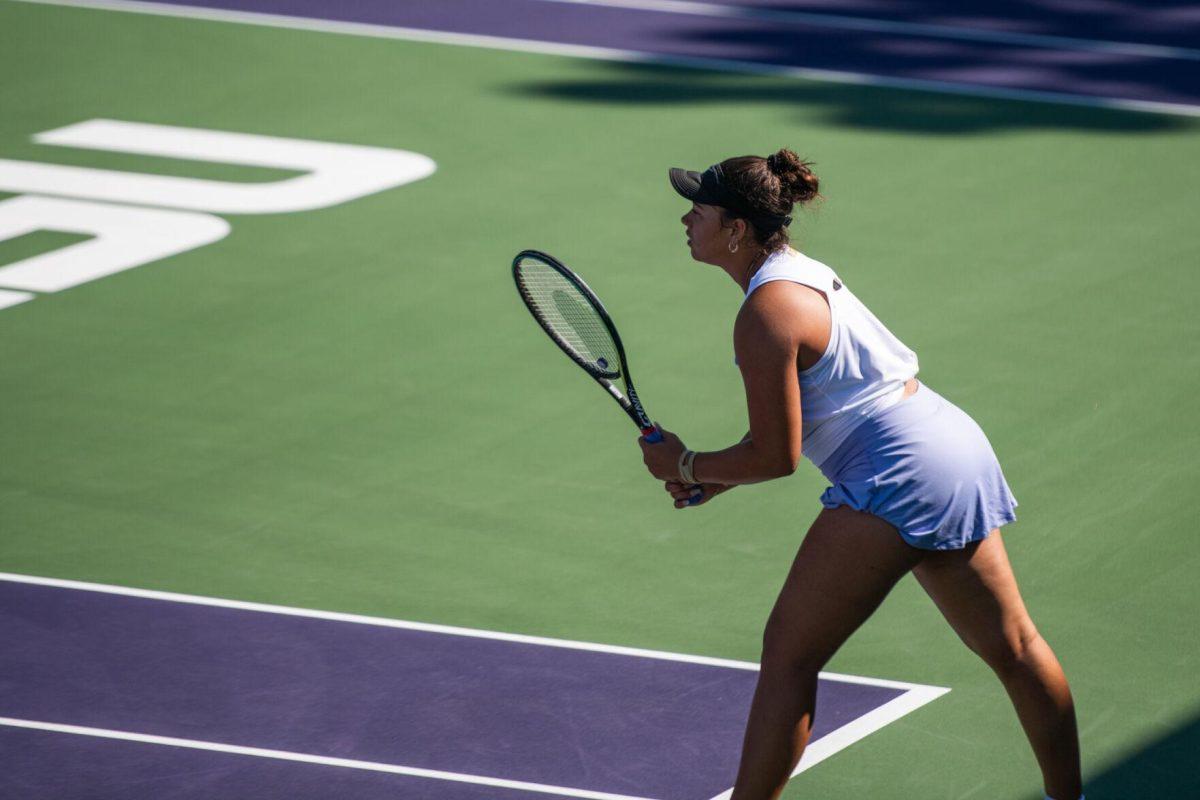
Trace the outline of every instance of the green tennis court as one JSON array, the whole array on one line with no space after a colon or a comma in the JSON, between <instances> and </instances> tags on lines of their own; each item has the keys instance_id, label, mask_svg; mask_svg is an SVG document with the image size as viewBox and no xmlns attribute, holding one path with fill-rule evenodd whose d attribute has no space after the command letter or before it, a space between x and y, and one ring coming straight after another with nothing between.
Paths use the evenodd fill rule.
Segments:
<instances>
[{"instance_id":1,"label":"green tennis court","mask_svg":"<svg viewBox=\"0 0 1200 800\"><path fill-rule=\"evenodd\" d=\"M215 241L0 309L0 572L756 662L763 623L826 482L809 464L790 479L742 489L704 508L677 513L643 469L633 427L535 328L514 292L508 266L517 250L539 247L578 269L614 313L649 415L704 449L724 446L745 432L744 402L729 335L740 297L723 275L690 261L666 169L788 146L816 162L826 201L793 226L801 249L833 266L921 360L921 379L969 411L989 435L1022 506L1005 538L1035 620L1064 663L1078 702L1088 798L1183 797L1199 791L1193 758L1200 744L1198 541L1196 529L1199 243L1200 124L1193 117L903 89L73 7L0 2L0 159L251 185L293 178L299 171L41 143L35 135L96 119L410 151L437 162L430 176L309 211L216 214L230 229ZM784 797L1039 798L1036 767L999 683L957 639L913 580L907 579L830 664L834 672L952 689L793 779ZM90 238L48 225L0 240L0 265L17 263ZM0 185L0 202L36 195Z\"/></svg>"}]
</instances>

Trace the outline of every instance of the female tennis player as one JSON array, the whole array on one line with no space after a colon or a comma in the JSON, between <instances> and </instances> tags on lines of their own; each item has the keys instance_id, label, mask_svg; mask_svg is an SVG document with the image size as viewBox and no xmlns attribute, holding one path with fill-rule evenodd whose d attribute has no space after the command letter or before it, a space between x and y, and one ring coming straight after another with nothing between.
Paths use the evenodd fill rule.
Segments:
<instances>
[{"instance_id":1,"label":"female tennis player","mask_svg":"<svg viewBox=\"0 0 1200 800\"><path fill-rule=\"evenodd\" d=\"M648 471L664 483L677 508L701 505L734 486L779 478L794 472L803 453L831 483L820 498L823 507L802 543L765 627L760 676L750 710L733 800L778 798L810 738L819 671L910 569L962 640L994 670L1009 694L1043 774L1046 795L1053 800L1076 800L1083 796L1074 705L1063 669L1025 610L998 528L1014 520L1016 503L985 434L966 413L916 379L918 360L856 297L833 270L789 247L788 229L794 204L804 205L818 196L818 180L808 164L786 148L767 158L749 156L726 159L702 172L670 169L671 186L693 206L682 218L692 259L722 268L745 295L733 332L735 352L746 390L750 430L743 440L720 451L695 453L667 430L660 444L639 439Z\"/></svg>"}]
</instances>

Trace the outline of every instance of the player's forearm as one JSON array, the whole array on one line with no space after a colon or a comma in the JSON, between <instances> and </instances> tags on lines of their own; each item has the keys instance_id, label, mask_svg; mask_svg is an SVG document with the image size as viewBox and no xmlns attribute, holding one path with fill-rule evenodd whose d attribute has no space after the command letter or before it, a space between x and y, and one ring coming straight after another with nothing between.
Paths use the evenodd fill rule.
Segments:
<instances>
[{"instance_id":1,"label":"player's forearm","mask_svg":"<svg viewBox=\"0 0 1200 800\"><path fill-rule=\"evenodd\" d=\"M756 446L749 433L741 442L723 450L697 453L693 463L693 474L698 482L732 485L762 482L792 474L797 466L798 458L793 458L784 448Z\"/></svg>"}]
</instances>

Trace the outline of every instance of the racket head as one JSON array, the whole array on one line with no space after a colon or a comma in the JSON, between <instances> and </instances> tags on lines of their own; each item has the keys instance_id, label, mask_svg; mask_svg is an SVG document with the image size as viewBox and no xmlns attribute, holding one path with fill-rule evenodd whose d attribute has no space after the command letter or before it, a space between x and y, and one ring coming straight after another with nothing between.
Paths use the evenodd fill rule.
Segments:
<instances>
[{"instance_id":1,"label":"racket head","mask_svg":"<svg viewBox=\"0 0 1200 800\"><path fill-rule=\"evenodd\" d=\"M628 377L624 352L618 335L609 315L600 300L581 278L552 256L536 250L524 250L514 258L512 270L518 292L526 306L542 328L568 357L596 379L610 381Z\"/></svg>"}]
</instances>

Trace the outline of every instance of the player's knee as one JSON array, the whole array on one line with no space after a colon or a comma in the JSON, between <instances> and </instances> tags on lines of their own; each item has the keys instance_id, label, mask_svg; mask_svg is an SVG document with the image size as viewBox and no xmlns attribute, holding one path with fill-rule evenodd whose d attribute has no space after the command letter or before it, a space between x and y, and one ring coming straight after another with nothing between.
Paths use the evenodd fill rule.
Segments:
<instances>
[{"instance_id":1,"label":"player's knee","mask_svg":"<svg viewBox=\"0 0 1200 800\"><path fill-rule=\"evenodd\" d=\"M967 643L988 664L990 668L1002 677L1024 667L1029 661L1030 653L1042 639L1032 622L1026 622L1012 627L975 643Z\"/></svg>"},{"instance_id":2,"label":"player's knee","mask_svg":"<svg viewBox=\"0 0 1200 800\"><path fill-rule=\"evenodd\" d=\"M772 613L765 627L763 635L761 664L764 670L785 671L792 673L816 673L823 667L830 655L803 633L803 627L777 613Z\"/></svg>"}]
</instances>

